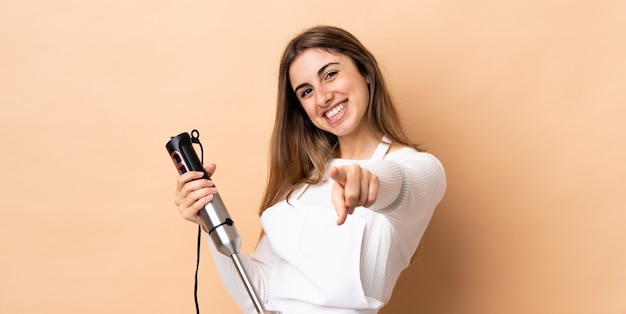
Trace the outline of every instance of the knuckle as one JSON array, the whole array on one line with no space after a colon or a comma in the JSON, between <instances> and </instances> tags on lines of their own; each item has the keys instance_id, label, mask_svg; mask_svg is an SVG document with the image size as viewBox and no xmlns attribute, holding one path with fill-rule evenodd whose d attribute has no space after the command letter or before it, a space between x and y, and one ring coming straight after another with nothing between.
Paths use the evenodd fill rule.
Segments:
<instances>
[{"instance_id":1,"label":"knuckle","mask_svg":"<svg viewBox=\"0 0 626 314\"><path fill-rule=\"evenodd\" d=\"M353 175L357 175L360 174L361 167L359 165L355 164L351 166L350 169Z\"/></svg>"},{"instance_id":2,"label":"knuckle","mask_svg":"<svg viewBox=\"0 0 626 314\"><path fill-rule=\"evenodd\" d=\"M346 203L353 204L359 199L359 198L358 194L354 193L347 193L345 196Z\"/></svg>"},{"instance_id":3,"label":"knuckle","mask_svg":"<svg viewBox=\"0 0 626 314\"><path fill-rule=\"evenodd\" d=\"M192 220L194 215L189 209L184 209L181 211L181 215L184 219L188 220Z\"/></svg>"},{"instance_id":4,"label":"knuckle","mask_svg":"<svg viewBox=\"0 0 626 314\"><path fill-rule=\"evenodd\" d=\"M181 175L177 177L177 183L181 185L185 184L185 183L190 180L185 175Z\"/></svg>"}]
</instances>

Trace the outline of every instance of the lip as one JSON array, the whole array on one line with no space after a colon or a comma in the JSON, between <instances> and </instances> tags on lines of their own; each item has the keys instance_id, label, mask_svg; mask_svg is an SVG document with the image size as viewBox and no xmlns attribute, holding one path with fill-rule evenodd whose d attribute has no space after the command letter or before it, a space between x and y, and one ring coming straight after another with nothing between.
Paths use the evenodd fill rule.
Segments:
<instances>
[{"instance_id":1,"label":"lip","mask_svg":"<svg viewBox=\"0 0 626 314\"><path fill-rule=\"evenodd\" d=\"M348 106L348 101L347 99L337 103L329 108L329 109L324 111L322 114L323 118L327 121L332 124L335 123L341 119L342 119L346 112L346 110ZM328 118L326 114L342 104L346 105L345 106L343 110L334 117L331 119Z\"/></svg>"}]
</instances>

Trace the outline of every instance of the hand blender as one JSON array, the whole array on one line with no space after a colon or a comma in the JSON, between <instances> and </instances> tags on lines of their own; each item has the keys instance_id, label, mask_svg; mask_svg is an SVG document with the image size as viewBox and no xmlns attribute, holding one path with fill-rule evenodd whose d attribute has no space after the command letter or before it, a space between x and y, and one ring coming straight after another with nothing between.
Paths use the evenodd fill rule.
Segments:
<instances>
[{"instance_id":1,"label":"hand blender","mask_svg":"<svg viewBox=\"0 0 626 314\"><path fill-rule=\"evenodd\" d=\"M213 194L213 200L200 210L199 214L208 228L208 232L217 249L220 253L230 257L235 266L251 300L258 314L280 314L280 311L269 311L265 310L254 290L247 274L240 260L238 255L240 251L242 241L234 224L219 194L220 193ZM182 133L169 140L165 147L170 155L175 166L180 174L190 171L196 171L205 172L204 179L210 179L203 167L193 147L191 138L188 133ZM198 137L196 129L192 133L196 139Z\"/></svg>"}]
</instances>

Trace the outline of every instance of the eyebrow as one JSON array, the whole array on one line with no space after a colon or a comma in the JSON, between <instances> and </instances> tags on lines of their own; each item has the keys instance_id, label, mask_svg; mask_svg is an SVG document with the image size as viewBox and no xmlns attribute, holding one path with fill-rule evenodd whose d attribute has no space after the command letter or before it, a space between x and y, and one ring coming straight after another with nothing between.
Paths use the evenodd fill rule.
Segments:
<instances>
[{"instance_id":1,"label":"eyebrow","mask_svg":"<svg viewBox=\"0 0 626 314\"><path fill-rule=\"evenodd\" d=\"M333 65L337 65L340 63L338 62L331 62L323 66L317 71L317 75L320 76L329 66ZM301 83L303 84L299 84L294 90L294 93L299 89L309 84L307 83Z\"/></svg>"}]
</instances>

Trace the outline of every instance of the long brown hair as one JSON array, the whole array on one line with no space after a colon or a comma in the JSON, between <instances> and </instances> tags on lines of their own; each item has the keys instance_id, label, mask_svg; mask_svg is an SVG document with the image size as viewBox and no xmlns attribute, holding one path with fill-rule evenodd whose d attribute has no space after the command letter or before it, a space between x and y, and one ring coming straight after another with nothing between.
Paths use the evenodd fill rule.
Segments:
<instances>
[{"instance_id":1,"label":"long brown hair","mask_svg":"<svg viewBox=\"0 0 626 314\"><path fill-rule=\"evenodd\" d=\"M307 49L321 49L350 57L362 75L369 79L370 99L367 114L368 123L372 131L388 137L394 142L413 147L419 148L410 142L400 124L397 112L387 88L377 62L373 55L351 34L343 29L331 26L317 26L306 30L291 40L284 51L279 68L277 103L277 109L270 147L268 182L258 214L262 214L265 209L288 197L295 188L303 183L316 184L323 180L325 166L331 158L338 157L334 147L338 140L334 134L316 128L302 107L290 83L289 69L294 59Z\"/></svg>"}]
</instances>

